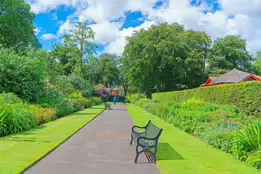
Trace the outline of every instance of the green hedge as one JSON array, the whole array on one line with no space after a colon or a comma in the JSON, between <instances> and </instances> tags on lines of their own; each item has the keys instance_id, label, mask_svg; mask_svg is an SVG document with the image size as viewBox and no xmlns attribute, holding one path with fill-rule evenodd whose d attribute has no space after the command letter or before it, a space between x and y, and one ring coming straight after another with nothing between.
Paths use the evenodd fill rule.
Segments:
<instances>
[{"instance_id":1,"label":"green hedge","mask_svg":"<svg viewBox=\"0 0 261 174\"><path fill-rule=\"evenodd\" d=\"M222 105L227 104L234 105L240 108L244 112L250 115L261 117L261 82L245 82L245 83L229 85L204 88L199 88L187 90L170 92L156 93L152 94L152 99L160 101L173 101L182 102L192 98L201 99L209 103L222 104Z\"/></svg>"}]
</instances>

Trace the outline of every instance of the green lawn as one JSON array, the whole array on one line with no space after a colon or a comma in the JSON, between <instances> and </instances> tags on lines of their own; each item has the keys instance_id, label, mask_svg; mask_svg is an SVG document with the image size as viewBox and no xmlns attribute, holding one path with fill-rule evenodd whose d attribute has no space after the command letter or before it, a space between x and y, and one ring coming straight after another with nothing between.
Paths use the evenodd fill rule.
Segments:
<instances>
[{"instance_id":1,"label":"green lawn","mask_svg":"<svg viewBox=\"0 0 261 174\"><path fill-rule=\"evenodd\" d=\"M132 104L127 104L127 108L133 119L135 124L143 126L150 120L159 127L163 128L163 132L160 138L159 144L159 148L157 165L160 169L163 174L229 174L252 174L261 173L261 172L254 168L238 160L234 159L232 155L226 153L214 148L210 147L203 142L180 130L176 128L172 125L134 105Z\"/></svg>"},{"instance_id":2,"label":"green lawn","mask_svg":"<svg viewBox=\"0 0 261 174\"><path fill-rule=\"evenodd\" d=\"M80 112L75 113L73 114L54 121L45 124L29 131L24 132L16 134L6 137L0 139L0 173L7 174L13 174L20 173L36 162L51 151L69 138L75 133L88 123L104 110L104 105L99 105Z\"/></svg>"}]
</instances>

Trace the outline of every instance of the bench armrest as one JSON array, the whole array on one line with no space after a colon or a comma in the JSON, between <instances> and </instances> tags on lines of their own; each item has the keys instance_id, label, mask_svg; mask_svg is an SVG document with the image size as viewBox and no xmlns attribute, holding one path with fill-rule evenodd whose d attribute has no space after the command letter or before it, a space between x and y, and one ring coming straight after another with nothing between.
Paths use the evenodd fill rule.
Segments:
<instances>
[{"instance_id":1,"label":"bench armrest","mask_svg":"<svg viewBox=\"0 0 261 174\"><path fill-rule=\"evenodd\" d=\"M137 128L144 129L147 127L145 126L146 127L134 126L132 127L132 131L137 132L133 129Z\"/></svg>"}]
</instances>

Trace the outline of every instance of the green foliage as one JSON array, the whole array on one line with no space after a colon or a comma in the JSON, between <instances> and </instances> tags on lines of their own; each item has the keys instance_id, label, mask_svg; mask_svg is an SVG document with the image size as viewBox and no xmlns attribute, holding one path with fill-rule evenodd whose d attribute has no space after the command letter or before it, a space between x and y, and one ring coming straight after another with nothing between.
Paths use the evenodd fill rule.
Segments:
<instances>
[{"instance_id":1,"label":"green foliage","mask_svg":"<svg viewBox=\"0 0 261 174\"><path fill-rule=\"evenodd\" d=\"M204 72L206 57L211 44L211 39L205 32L198 32L191 30L185 30L184 26L177 24L168 25L167 22L159 25L150 27L148 30L141 30L127 39L127 44L125 48L122 61L124 68L127 72L126 73L133 86L137 87L138 91L146 94L149 98L152 92L163 91L177 90L191 88L198 86L204 81L206 76Z\"/></svg>"},{"instance_id":2,"label":"green foliage","mask_svg":"<svg viewBox=\"0 0 261 174\"><path fill-rule=\"evenodd\" d=\"M97 46L89 41L90 39L94 39L94 33L91 28L88 19L87 21L81 22L77 22L75 26L75 29L71 30L70 31L69 33L65 35L65 45L73 47L78 49L77 50L76 55L74 55L76 59L76 64L73 71L77 74L79 75L83 75L83 65L87 62L88 58L92 56L95 52L95 50ZM79 45L79 49L78 47Z\"/></svg>"},{"instance_id":3,"label":"green foliage","mask_svg":"<svg viewBox=\"0 0 261 174\"><path fill-rule=\"evenodd\" d=\"M251 165L256 167L257 169L261 169L261 150L256 150L258 151L255 151L249 155L248 160L247 158L246 162Z\"/></svg>"},{"instance_id":4,"label":"green foliage","mask_svg":"<svg viewBox=\"0 0 261 174\"><path fill-rule=\"evenodd\" d=\"M4 104L4 103L13 104L18 103L22 103L23 101L18 97L14 94L12 93L3 93L5 94L0 94L0 106Z\"/></svg>"},{"instance_id":5,"label":"green foliage","mask_svg":"<svg viewBox=\"0 0 261 174\"><path fill-rule=\"evenodd\" d=\"M29 106L26 104L5 104L0 107L0 136L3 136L31 129L37 125L37 115L33 114L27 107Z\"/></svg>"},{"instance_id":6,"label":"green foliage","mask_svg":"<svg viewBox=\"0 0 261 174\"><path fill-rule=\"evenodd\" d=\"M246 48L246 41L242 39L238 36L227 36L224 38L219 38L215 41L211 51L212 53L210 57L209 55L208 61L209 65L207 69L208 69L208 72L212 75L217 75L221 73L223 73L234 68L240 69L244 71L248 71L251 70L251 61L253 60Z\"/></svg>"},{"instance_id":7,"label":"green foliage","mask_svg":"<svg viewBox=\"0 0 261 174\"><path fill-rule=\"evenodd\" d=\"M261 51L258 51L257 56L257 57L253 66L253 70L255 74L261 76Z\"/></svg>"},{"instance_id":8,"label":"green foliage","mask_svg":"<svg viewBox=\"0 0 261 174\"><path fill-rule=\"evenodd\" d=\"M66 101L63 95L56 92L55 93L55 89L51 88L49 89L48 89L44 97L42 97L39 101L39 105L42 107L46 108L50 107L54 109L56 111L56 115L57 117L61 117L73 113L75 109L74 108L68 101Z\"/></svg>"},{"instance_id":9,"label":"green foliage","mask_svg":"<svg viewBox=\"0 0 261 174\"><path fill-rule=\"evenodd\" d=\"M2 45L6 48L10 48L11 47L15 48L16 52L26 47L30 44L34 46L35 47L40 47L40 45L36 36L34 32L35 27L33 24L34 18L35 20L35 15L31 12L30 11L30 5L24 2L26 1L23 0L1 0L0 5L0 45Z\"/></svg>"},{"instance_id":10,"label":"green foliage","mask_svg":"<svg viewBox=\"0 0 261 174\"><path fill-rule=\"evenodd\" d=\"M116 55L112 55L107 53L103 54L102 54L99 60L99 62L98 71L101 78L99 83L106 85L104 86L106 87L113 86L119 84L119 70L117 66L117 61L118 57Z\"/></svg>"},{"instance_id":11,"label":"green foliage","mask_svg":"<svg viewBox=\"0 0 261 174\"><path fill-rule=\"evenodd\" d=\"M48 64L48 77L50 82L54 82L52 81L58 76L67 75L71 75L73 72L74 68L76 65L76 60L75 55L76 55L78 50L77 49L76 47L66 45L56 44L57 45L53 45L53 50L49 53L48 54L47 60Z\"/></svg>"},{"instance_id":12,"label":"green foliage","mask_svg":"<svg viewBox=\"0 0 261 174\"><path fill-rule=\"evenodd\" d=\"M151 96L153 100L166 101L173 101L180 102L185 101L192 98L204 100L205 102L219 104L223 105L225 104L237 106L241 111L247 113L248 115L252 115L256 116L261 117L260 107L261 99L261 82L244 82L246 83L222 86L203 88L199 88L188 90L169 92L159 93L155 93Z\"/></svg>"},{"instance_id":13,"label":"green foliage","mask_svg":"<svg viewBox=\"0 0 261 174\"><path fill-rule=\"evenodd\" d=\"M244 126L242 129L237 132L236 143L237 147L237 151L235 151L235 155L241 160L247 160L248 156L252 153L256 151L261 150L261 122L259 121L257 122L255 122L249 125ZM253 156L249 158L252 158L250 161L254 161L253 160ZM261 160L259 157L259 163ZM261 165L261 163L258 164ZM260 157L260 155L258 156Z\"/></svg>"},{"instance_id":14,"label":"green foliage","mask_svg":"<svg viewBox=\"0 0 261 174\"><path fill-rule=\"evenodd\" d=\"M11 92L15 94L19 97L25 100L30 101L36 101L40 98L43 93L45 86L45 66L44 62L37 58L33 59L34 58L24 56L20 56L16 54L11 50L0 48L0 63L1 61L0 68L0 93L6 92L7 93Z\"/></svg>"},{"instance_id":15,"label":"green foliage","mask_svg":"<svg viewBox=\"0 0 261 174\"><path fill-rule=\"evenodd\" d=\"M72 75L68 76L58 76L54 81L55 89L59 92L61 92L66 95L72 95L70 94L77 92L75 91L80 91L84 97L90 97L92 96L94 92L92 84L87 81L81 77L77 75Z\"/></svg>"}]
</instances>

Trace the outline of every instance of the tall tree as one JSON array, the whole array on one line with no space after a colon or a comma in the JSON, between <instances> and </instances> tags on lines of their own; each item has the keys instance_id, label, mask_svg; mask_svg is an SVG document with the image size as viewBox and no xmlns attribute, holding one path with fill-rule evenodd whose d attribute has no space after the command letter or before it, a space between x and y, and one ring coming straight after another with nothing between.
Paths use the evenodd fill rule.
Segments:
<instances>
[{"instance_id":1,"label":"tall tree","mask_svg":"<svg viewBox=\"0 0 261 174\"><path fill-rule=\"evenodd\" d=\"M170 25L164 23L157 26L153 26L148 30L142 30L136 33L127 39L127 44L124 51L123 65L129 75L131 83L141 92L143 92L150 96L152 92L176 90L195 87L202 83L205 77L204 70L205 65L204 64L207 54L211 44L211 39L203 32L198 32L190 30L185 31L184 26L175 23Z\"/></svg>"},{"instance_id":2,"label":"tall tree","mask_svg":"<svg viewBox=\"0 0 261 174\"><path fill-rule=\"evenodd\" d=\"M68 46L63 45L59 44L55 44L53 45L53 49L52 51L48 53L47 64L48 62L48 70L49 68L48 74L50 81L54 80L54 78L60 75L70 75L73 73L76 63L75 53L76 55L78 51L76 47L68 45Z\"/></svg>"},{"instance_id":3,"label":"tall tree","mask_svg":"<svg viewBox=\"0 0 261 174\"><path fill-rule=\"evenodd\" d=\"M260 76L261 76L261 51L258 51L257 56L257 57L253 66L253 69L254 73Z\"/></svg>"},{"instance_id":4,"label":"tall tree","mask_svg":"<svg viewBox=\"0 0 261 174\"><path fill-rule=\"evenodd\" d=\"M119 82L121 85L123 90L124 96L126 96L129 89L130 84L129 77L127 71L123 65L122 61L123 59L121 58L118 66L119 70Z\"/></svg>"},{"instance_id":5,"label":"tall tree","mask_svg":"<svg viewBox=\"0 0 261 174\"><path fill-rule=\"evenodd\" d=\"M69 45L78 48L78 50L77 55L75 55L77 58L77 63L74 71L78 74L83 75L83 66L87 61L89 57L93 57L91 56L95 53L96 45L90 42L91 39L94 39L94 33L89 25L89 20L82 22L77 22L74 29L69 31L69 33L65 35L65 45Z\"/></svg>"},{"instance_id":6,"label":"tall tree","mask_svg":"<svg viewBox=\"0 0 261 174\"><path fill-rule=\"evenodd\" d=\"M34 14L30 12L30 5L24 2L24 0L1 0L0 3L0 44L7 48L12 47L17 51L23 49L29 45L31 45L38 48L41 47L37 38L35 35L34 31L35 27L33 23L35 16Z\"/></svg>"},{"instance_id":7,"label":"tall tree","mask_svg":"<svg viewBox=\"0 0 261 174\"><path fill-rule=\"evenodd\" d=\"M212 54L209 58L208 62L209 64L208 68L208 72L213 75L217 75L231 70L235 68L245 71L250 71L251 67L251 61L253 60L246 48L246 44L245 40L241 39L240 36L228 36L224 38L218 38L214 43L212 50Z\"/></svg>"},{"instance_id":8,"label":"tall tree","mask_svg":"<svg viewBox=\"0 0 261 174\"><path fill-rule=\"evenodd\" d=\"M103 53L105 54L102 54L99 60L99 65L98 69L101 79L100 78L100 83L104 84L106 88L107 87L111 87L119 84L119 76L118 61L118 56L111 54L107 53Z\"/></svg>"}]
</instances>

